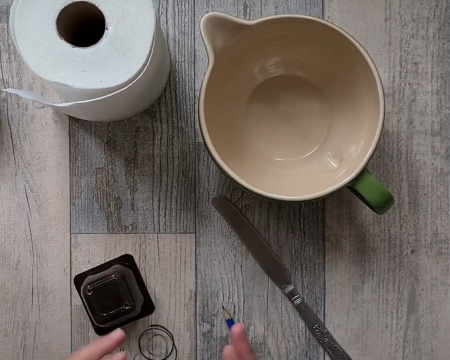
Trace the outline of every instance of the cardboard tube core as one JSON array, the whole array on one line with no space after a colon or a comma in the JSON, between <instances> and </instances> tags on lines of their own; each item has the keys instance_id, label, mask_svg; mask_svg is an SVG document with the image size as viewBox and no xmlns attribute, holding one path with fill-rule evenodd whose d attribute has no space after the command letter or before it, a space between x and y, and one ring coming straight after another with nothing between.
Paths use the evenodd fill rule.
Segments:
<instances>
[{"instance_id":1,"label":"cardboard tube core","mask_svg":"<svg viewBox=\"0 0 450 360\"><path fill-rule=\"evenodd\" d=\"M59 14L56 22L56 26L59 36L65 41L74 47L86 48L97 44L102 38L106 29L106 21L104 16L100 9L93 4L85 1L74 2L63 8Z\"/></svg>"}]
</instances>

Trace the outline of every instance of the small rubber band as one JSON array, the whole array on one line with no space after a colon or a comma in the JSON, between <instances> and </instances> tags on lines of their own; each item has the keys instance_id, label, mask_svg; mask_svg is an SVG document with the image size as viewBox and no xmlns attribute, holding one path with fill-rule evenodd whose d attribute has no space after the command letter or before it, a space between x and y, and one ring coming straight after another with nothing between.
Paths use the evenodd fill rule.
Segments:
<instances>
[{"instance_id":1,"label":"small rubber band","mask_svg":"<svg viewBox=\"0 0 450 360\"><path fill-rule=\"evenodd\" d=\"M150 360L167 360L174 353L175 355L174 360L177 360L177 354L178 356L177 348L175 343L173 334L166 328L164 326L155 324L156 325L151 325L144 331L143 331L139 337L138 344L140 353L145 359ZM149 334L147 333L152 333L151 338L152 339L156 337L160 337L166 339L166 343L171 344L171 348L163 358L157 358L152 352L149 347L148 343L146 347L141 345L141 341L144 335Z\"/></svg>"}]
</instances>

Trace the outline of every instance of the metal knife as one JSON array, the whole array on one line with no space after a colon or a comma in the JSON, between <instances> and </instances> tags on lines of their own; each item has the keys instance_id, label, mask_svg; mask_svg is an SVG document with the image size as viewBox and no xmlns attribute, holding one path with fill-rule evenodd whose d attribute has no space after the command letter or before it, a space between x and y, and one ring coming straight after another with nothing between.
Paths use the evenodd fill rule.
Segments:
<instances>
[{"instance_id":1,"label":"metal knife","mask_svg":"<svg viewBox=\"0 0 450 360\"><path fill-rule=\"evenodd\" d=\"M289 299L305 322L310 331L332 360L351 360L350 356L345 352L328 330L324 324L320 319L312 310L300 295L292 281L288 270L255 228L235 206L223 196L217 196L212 199L212 204L237 234L257 262L269 277L283 292Z\"/></svg>"}]
</instances>

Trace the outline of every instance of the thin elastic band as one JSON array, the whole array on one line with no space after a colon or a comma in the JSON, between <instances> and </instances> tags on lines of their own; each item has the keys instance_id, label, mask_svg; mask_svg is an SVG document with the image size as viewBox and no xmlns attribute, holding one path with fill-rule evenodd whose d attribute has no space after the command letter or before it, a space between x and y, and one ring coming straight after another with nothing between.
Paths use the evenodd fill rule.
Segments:
<instances>
[{"instance_id":1,"label":"thin elastic band","mask_svg":"<svg viewBox=\"0 0 450 360\"><path fill-rule=\"evenodd\" d=\"M140 353L145 359L150 360L167 360L174 352L175 354L174 360L177 360L177 347L176 347L173 334L166 328L164 326L155 324L156 325L151 325L144 331L143 331L139 337L138 344ZM162 358L157 358L152 352L149 348L149 344L146 346L142 346L141 341L146 333L151 333L151 339L156 337L160 337L165 338L168 343L171 343L171 347L169 352Z\"/></svg>"}]
</instances>

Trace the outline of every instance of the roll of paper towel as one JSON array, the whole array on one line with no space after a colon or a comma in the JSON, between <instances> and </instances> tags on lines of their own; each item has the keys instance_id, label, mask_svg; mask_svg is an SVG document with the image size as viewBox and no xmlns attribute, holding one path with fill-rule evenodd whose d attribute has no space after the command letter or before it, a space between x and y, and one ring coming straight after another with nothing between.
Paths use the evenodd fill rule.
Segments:
<instances>
[{"instance_id":1,"label":"roll of paper towel","mask_svg":"<svg viewBox=\"0 0 450 360\"><path fill-rule=\"evenodd\" d=\"M15 0L10 13L10 32L17 49L30 69L57 91L63 97L64 103L54 103L30 92L10 89L6 91L51 107L56 110L81 119L96 121L112 121L128 118L141 112L154 103L164 89L170 70L170 60L166 41L159 24L155 9L151 0L93 0L85 1L63 0Z\"/></svg>"}]
</instances>

